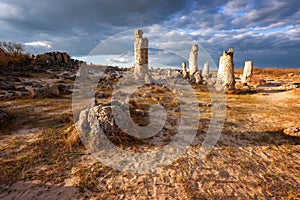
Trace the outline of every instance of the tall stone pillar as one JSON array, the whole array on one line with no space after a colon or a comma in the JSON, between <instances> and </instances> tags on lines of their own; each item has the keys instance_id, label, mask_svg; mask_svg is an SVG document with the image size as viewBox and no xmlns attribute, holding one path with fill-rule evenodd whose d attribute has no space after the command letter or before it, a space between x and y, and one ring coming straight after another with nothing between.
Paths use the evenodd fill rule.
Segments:
<instances>
[{"instance_id":1,"label":"tall stone pillar","mask_svg":"<svg viewBox=\"0 0 300 200\"><path fill-rule=\"evenodd\" d=\"M203 67L202 76L204 80L207 80L209 76L210 71L209 68L209 62L205 62Z\"/></svg>"},{"instance_id":2,"label":"tall stone pillar","mask_svg":"<svg viewBox=\"0 0 300 200\"><path fill-rule=\"evenodd\" d=\"M144 79L146 74L148 73L148 39L142 37L143 33L141 30L136 30L134 31L135 39L134 47L135 59L135 64L134 73L135 79Z\"/></svg>"},{"instance_id":3,"label":"tall stone pillar","mask_svg":"<svg viewBox=\"0 0 300 200\"><path fill-rule=\"evenodd\" d=\"M244 69L243 74L241 78L241 82L243 83L247 83L247 82L251 81L251 78L253 70L253 62L251 61L245 61Z\"/></svg>"},{"instance_id":4,"label":"tall stone pillar","mask_svg":"<svg viewBox=\"0 0 300 200\"><path fill-rule=\"evenodd\" d=\"M184 78L187 78L188 75L186 67L186 62L182 62L182 74Z\"/></svg>"},{"instance_id":5,"label":"tall stone pillar","mask_svg":"<svg viewBox=\"0 0 300 200\"><path fill-rule=\"evenodd\" d=\"M198 54L199 48L197 44L194 44L192 47L189 58L189 73L191 77L195 72L199 71L198 70Z\"/></svg>"},{"instance_id":6,"label":"tall stone pillar","mask_svg":"<svg viewBox=\"0 0 300 200\"><path fill-rule=\"evenodd\" d=\"M233 56L234 52L232 48L231 47L228 51L224 51L222 56L220 57L218 74L217 76L216 89L219 90L224 90L226 91L235 89L235 85L234 68Z\"/></svg>"}]
</instances>

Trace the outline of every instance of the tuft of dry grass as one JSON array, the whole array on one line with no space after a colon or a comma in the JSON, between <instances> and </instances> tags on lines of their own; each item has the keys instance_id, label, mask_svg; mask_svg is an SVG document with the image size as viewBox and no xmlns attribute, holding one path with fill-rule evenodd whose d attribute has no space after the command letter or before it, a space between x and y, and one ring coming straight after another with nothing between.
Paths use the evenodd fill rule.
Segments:
<instances>
[{"instance_id":1,"label":"tuft of dry grass","mask_svg":"<svg viewBox=\"0 0 300 200\"><path fill-rule=\"evenodd\" d=\"M15 138L14 143L16 145L11 145L3 150L1 153L0 166L0 178L3 183L12 183L21 180L28 180L32 179L37 180L42 183L61 183L69 172L73 164L74 159L78 158L78 148L76 149L70 150L66 143L64 135L63 128L59 128L57 129L47 129L36 133L34 138L32 138L30 142L24 143L24 136L19 136Z\"/></svg>"},{"instance_id":2,"label":"tuft of dry grass","mask_svg":"<svg viewBox=\"0 0 300 200\"><path fill-rule=\"evenodd\" d=\"M76 129L75 125L73 125L69 127L62 132L64 132L65 142L66 146L72 151L74 147L78 147L81 143L81 141L79 135L79 134Z\"/></svg>"}]
</instances>

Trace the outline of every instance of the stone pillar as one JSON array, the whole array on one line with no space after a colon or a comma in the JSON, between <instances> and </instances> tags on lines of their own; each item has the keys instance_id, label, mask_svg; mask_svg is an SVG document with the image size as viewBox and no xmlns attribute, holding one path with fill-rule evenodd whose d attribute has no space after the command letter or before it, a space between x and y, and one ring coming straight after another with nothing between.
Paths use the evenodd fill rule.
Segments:
<instances>
[{"instance_id":1,"label":"stone pillar","mask_svg":"<svg viewBox=\"0 0 300 200\"><path fill-rule=\"evenodd\" d=\"M144 79L146 74L148 73L148 39L142 37L143 33L141 30L136 30L134 31L135 39L134 47L135 59L135 64L134 73L135 79Z\"/></svg>"},{"instance_id":2,"label":"stone pillar","mask_svg":"<svg viewBox=\"0 0 300 200\"><path fill-rule=\"evenodd\" d=\"M209 76L210 71L209 68L209 62L205 62L203 67L202 76L204 80L207 80Z\"/></svg>"},{"instance_id":3,"label":"stone pillar","mask_svg":"<svg viewBox=\"0 0 300 200\"><path fill-rule=\"evenodd\" d=\"M182 74L184 78L187 78L188 75L186 67L186 62L182 62Z\"/></svg>"},{"instance_id":4,"label":"stone pillar","mask_svg":"<svg viewBox=\"0 0 300 200\"><path fill-rule=\"evenodd\" d=\"M231 47L228 51L224 51L222 56L220 57L218 74L217 76L216 89L220 91L220 90L224 90L226 91L235 89L235 85L234 68L233 56L234 52L232 48Z\"/></svg>"},{"instance_id":5,"label":"stone pillar","mask_svg":"<svg viewBox=\"0 0 300 200\"><path fill-rule=\"evenodd\" d=\"M197 44L194 44L192 47L189 58L189 73L191 76L196 72L198 71L198 54L199 48Z\"/></svg>"},{"instance_id":6,"label":"stone pillar","mask_svg":"<svg viewBox=\"0 0 300 200\"><path fill-rule=\"evenodd\" d=\"M253 62L251 61L245 61L244 69L243 74L241 78L241 82L243 83L247 83L247 82L251 81L251 78L253 70Z\"/></svg>"},{"instance_id":7,"label":"stone pillar","mask_svg":"<svg viewBox=\"0 0 300 200\"><path fill-rule=\"evenodd\" d=\"M194 73L195 83L198 84L202 82L202 77L200 72L198 71Z\"/></svg>"},{"instance_id":8,"label":"stone pillar","mask_svg":"<svg viewBox=\"0 0 300 200\"><path fill-rule=\"evenodd\" d=\"M171 68L168 68L167 71L167 76L170 77L172 76L172 73Z\"/></svg>"}]
</instances>

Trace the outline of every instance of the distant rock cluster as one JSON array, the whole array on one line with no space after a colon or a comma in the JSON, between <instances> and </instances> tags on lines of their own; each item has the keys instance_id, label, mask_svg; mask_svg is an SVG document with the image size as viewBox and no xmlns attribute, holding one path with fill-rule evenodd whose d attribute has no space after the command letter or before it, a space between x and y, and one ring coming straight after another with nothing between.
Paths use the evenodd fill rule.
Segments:
<instances>
[{"instance_id":1,"label":"distant rock cluster","mask_svg":"<svg viewBox=\"0 0 300 200\"><path fill-rule=\"evenodd\" d=\"M22 98L26 97L41 98L46 98L59 97L62 95L68 95L72 93L73 83L76 78L76 73L79 68L83 62L77 60L71 59L67 53L61 52L47 52L49 53L40 54L32 57L31 63L26 63L22 66L10 66L2 69L0 73L5 76L0 77L0 100L9 100Z\"/></svg>"},{"instance_id":2,"label":"distant rock cluster","mask_svg":"<svg viewBox=\"0 0 300 200\"><path fill-rule=\"evenodd\" d=\"M53 69L60 71L73 69L77 70L83 63L82 61L71 59L69 55L67 53L63 52L46 52L48 53L39 54L35 56L32 57L32 65L35 66L36 69L40 68Z\"/></svg>"}]
</instances>

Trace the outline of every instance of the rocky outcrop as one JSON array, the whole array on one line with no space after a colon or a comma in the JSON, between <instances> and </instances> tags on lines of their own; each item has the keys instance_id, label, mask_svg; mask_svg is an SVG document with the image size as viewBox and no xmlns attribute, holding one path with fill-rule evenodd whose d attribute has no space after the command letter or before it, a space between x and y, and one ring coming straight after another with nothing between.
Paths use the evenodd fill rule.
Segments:
<instances>
[{"instance_id":1,"label":"rocky outcrop","mask_svg":"<svg viewBox=\"0 0 300 200\"><path fill-rule=\"evenodd\" d=\"M32 65L35 66L40 66L35 68L37 70L41 68L54 69L61 71L62 70L78 69L83 62L81 61L75 60L70 58L70 57L67 53L61 52L46 52L48 53L39 54L35 56L32 57Z\"/></svg>"}]
</instances>

